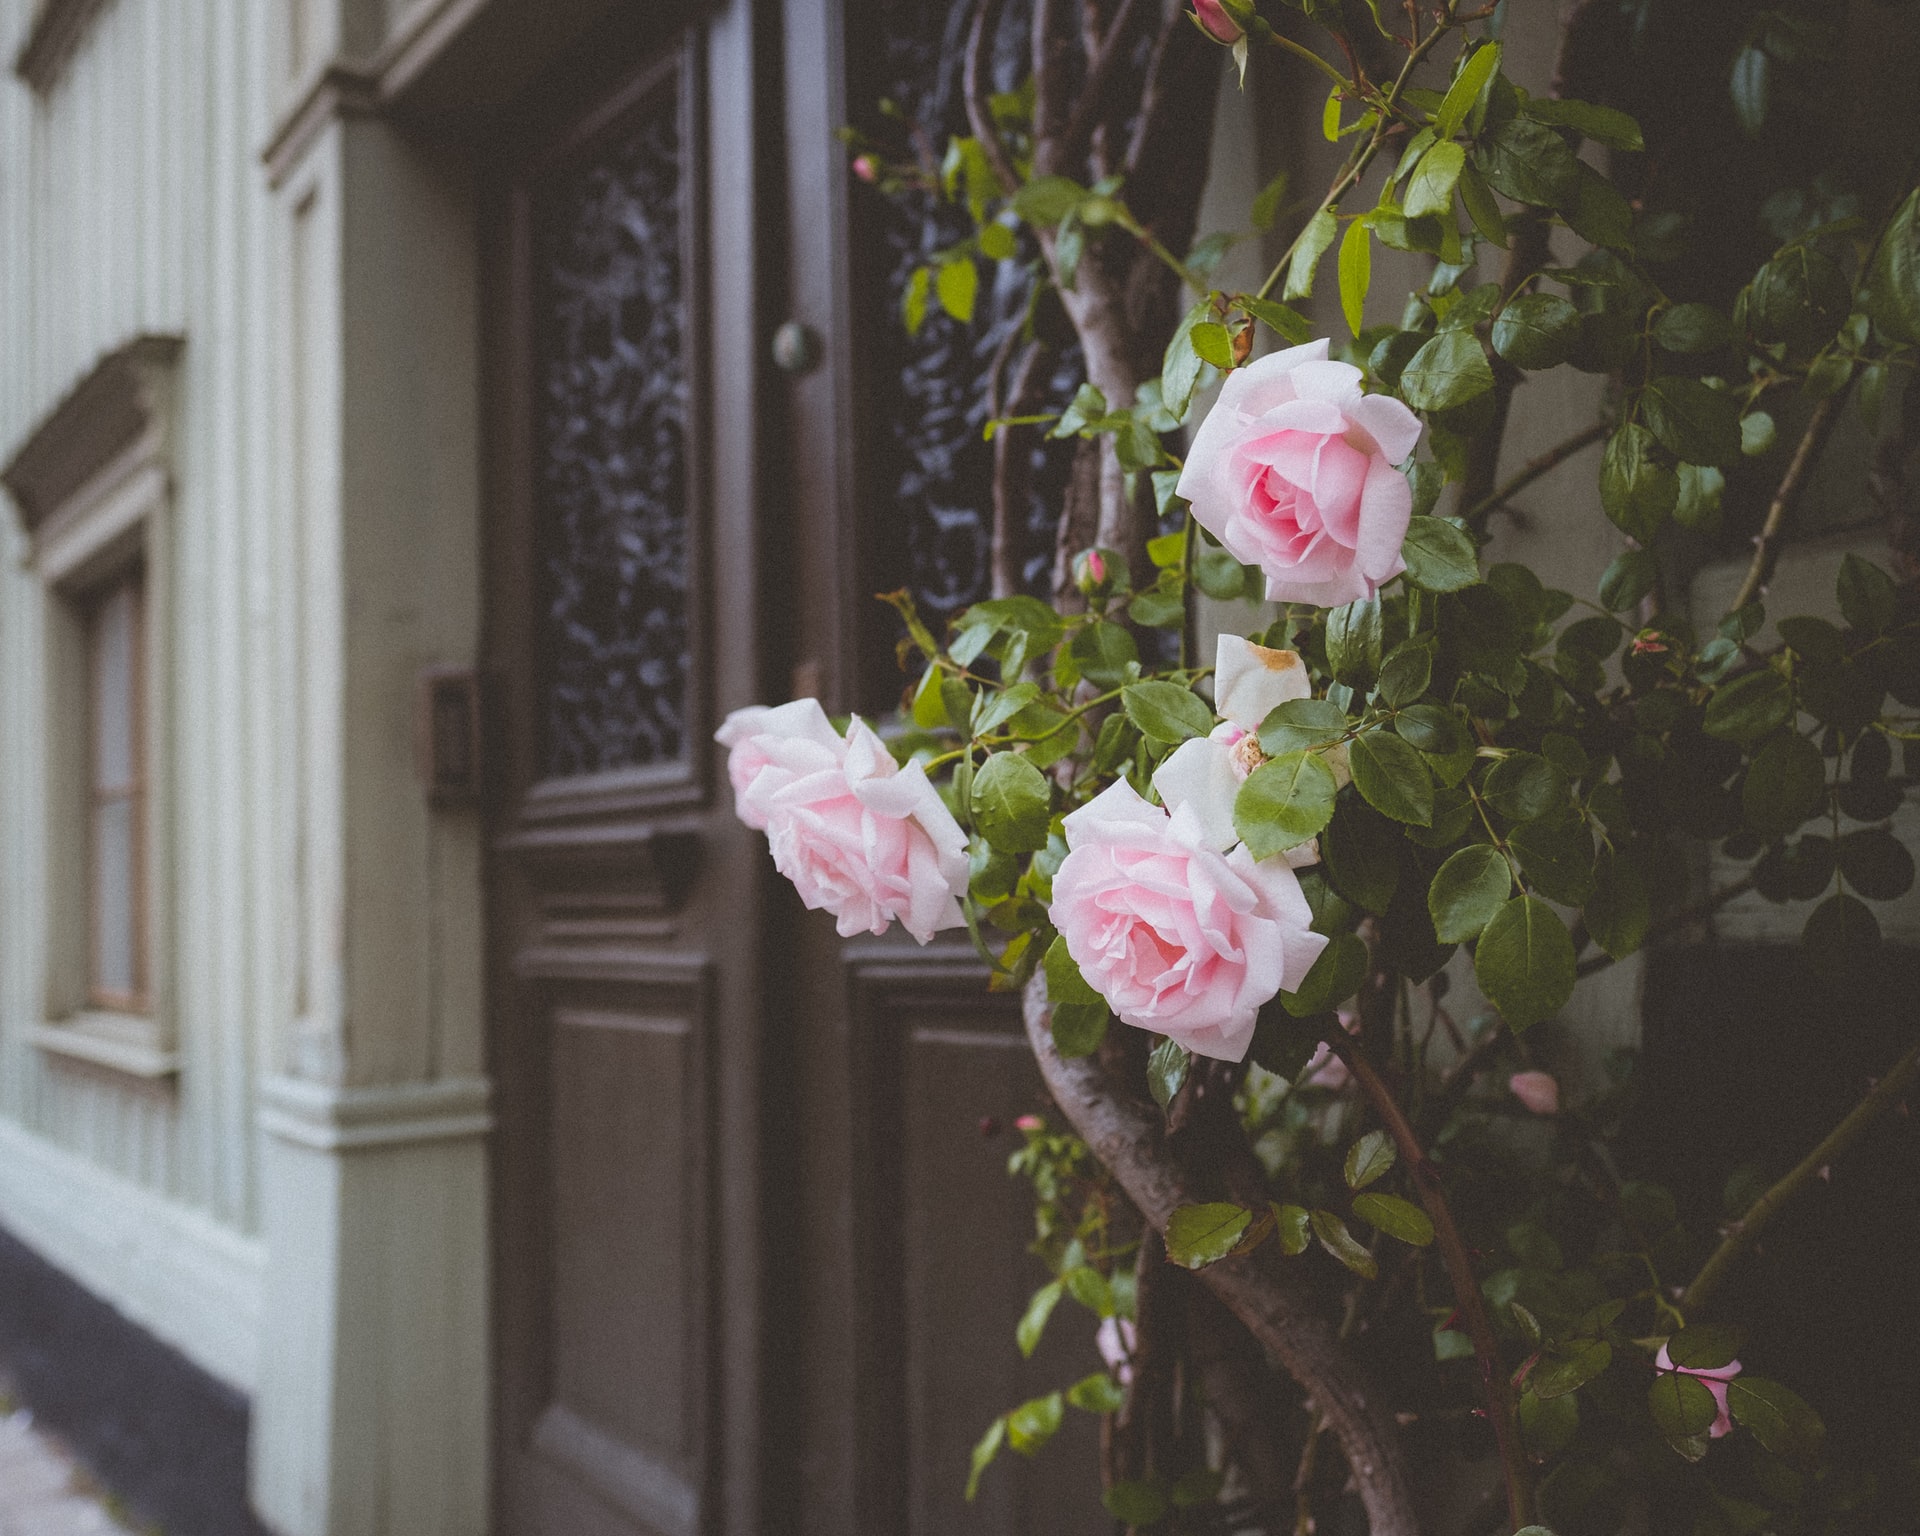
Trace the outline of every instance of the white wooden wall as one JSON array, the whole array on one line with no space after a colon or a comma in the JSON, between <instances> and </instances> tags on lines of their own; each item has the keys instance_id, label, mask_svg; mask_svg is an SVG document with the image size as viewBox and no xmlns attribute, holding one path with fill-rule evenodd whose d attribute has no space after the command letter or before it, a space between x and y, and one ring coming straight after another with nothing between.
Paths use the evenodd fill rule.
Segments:
<instances>
[{"instance_id":1,"label":"white wooden wall","mask_svg":"<svg viewBox=\"0 0 1920 1536\"><path fill-rule=\"evenodd\" d=\"M237 1381L252 1376L251 1325L182 1316L247 1305L247 1274L258 1269L256 1167L251 1091L264 1042L284 1029L289 1010L288 802L292 651L286 499L281 494L280 354L272 278L281 223L258 159L286 78L281 6L257 0L107 0L51 91L39 97L9 72L0 79L0 456L9 457L96 360L141 331L183 334L174 506L176 627L171 699L177 805L170 891L177 951L174 1019L183 1064L175 1091L158 1091L46 1058L24 1035L42 1017L41 772L39 593L16 518L0 516L0 1170L0 1218L138 1317ZM30 24L34 0L0 0L0 57L11 60ZM51 1195L69 1174L90 1190L91 1209ZM225 1287L196 1305L183 1294L212 1279Z\"/></svg>"}]
</instances>

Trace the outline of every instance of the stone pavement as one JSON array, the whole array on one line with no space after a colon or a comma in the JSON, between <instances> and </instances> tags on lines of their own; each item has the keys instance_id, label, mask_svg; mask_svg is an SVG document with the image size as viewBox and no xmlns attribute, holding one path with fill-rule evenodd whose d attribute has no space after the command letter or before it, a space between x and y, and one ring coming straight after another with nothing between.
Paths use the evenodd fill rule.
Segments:
<instances>
[{"instance_id":1,"label":"stone pavement","mask_svg":"<svg viewBox=\"0 0 1920 1536\"><path fill-rule=\"evenodd\" d=\"M0 1410L0 1536L132 1536L130 1528L116 1520L93 1490L91 1479L56 1442L35 1427L31 1413L24 1409Z\"/></svg>"}]
</instances>

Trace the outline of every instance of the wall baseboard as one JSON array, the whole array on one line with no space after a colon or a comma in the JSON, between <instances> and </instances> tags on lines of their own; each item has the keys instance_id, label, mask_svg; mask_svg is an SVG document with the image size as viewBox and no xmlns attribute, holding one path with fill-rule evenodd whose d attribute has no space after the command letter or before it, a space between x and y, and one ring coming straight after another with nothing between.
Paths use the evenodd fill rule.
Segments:
<instances>
[{"instance_id":1,"label":"wall baseboard","mask_svg":"<svg viewBox=\"0 0 1920 1536\"><path fill-rule=\"evenodd\" d=\"M264 1247L209 1218L108 1173L8 1121L0 1120L0 1224L51 1264L215 1378L241 1393L252 1393L257 1379Z\"/></svg>"}]
</instances>

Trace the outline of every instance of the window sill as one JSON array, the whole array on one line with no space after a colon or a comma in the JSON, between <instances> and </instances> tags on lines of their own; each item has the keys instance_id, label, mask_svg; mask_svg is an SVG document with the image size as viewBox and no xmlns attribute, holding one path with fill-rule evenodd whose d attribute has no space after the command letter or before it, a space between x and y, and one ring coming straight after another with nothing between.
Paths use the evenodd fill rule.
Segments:
<instances>
[{"instance_id":1,"label":"window sill","mask_svg":"<svg viewBox=\"0 0 1920 1536\"><path fill-rule=\"evenodd\" d=\"M165 1080L176 1076L180 1069L180 1055L165 1043L157 1025L150 1019L129 1015L87 1012L56 1024L35 1025L29 1032L29 1040L43 1052L147 1081Z\"/></svg>"}]
</instances>

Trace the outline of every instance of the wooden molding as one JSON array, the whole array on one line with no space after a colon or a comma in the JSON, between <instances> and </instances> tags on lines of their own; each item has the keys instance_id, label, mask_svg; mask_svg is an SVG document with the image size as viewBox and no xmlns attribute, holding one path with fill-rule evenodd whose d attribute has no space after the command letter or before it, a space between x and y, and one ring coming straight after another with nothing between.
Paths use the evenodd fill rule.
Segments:
<instances>
[{"instance_id":1,"label":"wooden molding","mask_svg":"<svg viewBox=\"0 0 1920 1536\"><path fill-rule=\"evenodd\" d=\"M176 335L140 334L101 359L40 422L0 473L0 481L13 496L29 532L35 531L103 469L147 438L156 438L162 446L171 427L173 384L184 339Z\"/></svg>"},{"instance_id":2,"label":"wooden molding","mask_svg":"<svg viewBox=\"0 0 1920 1536\"><path fill-rule=\"evenodd\" d=\"M38 94L45 95L56 84L91 22L107 0L39 0L27 38L14 58L14 73Z\"/></svg>"},{"instance_id":3,"label":"wooden molding","mask_svg":"<svg viewBox=\"0 0 1920 1536\"><path fill-rule=\"evenodd\" d=\"M257 1118L261 1129L278 1139L318 1150L334 1152L481 1137L492 1131L491 1083L483 1078L462 1078L431 1082L341 1087L288 1076L273 1076L260 1082Z\"/></svg>"},{"instance_id":4,"label":"wooden molding","mask_svg":"<svg viewBox=\"0 0 1920 1536\"><path fill-rule=\"evenodd\" d=\"M161 1027L149 1017L89 1011L61 1023L35 1025L28 1032L28 1040L45 1054L148 1082L164 1082L176 1077L180 1069L180 1056L169 1044Z\"/></svg>"}]
</instances>

